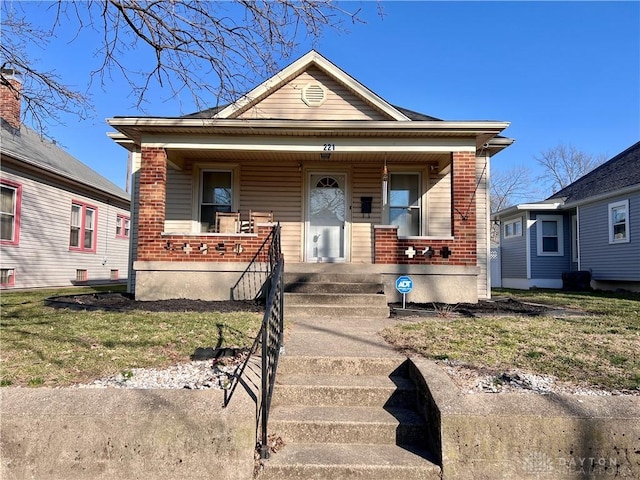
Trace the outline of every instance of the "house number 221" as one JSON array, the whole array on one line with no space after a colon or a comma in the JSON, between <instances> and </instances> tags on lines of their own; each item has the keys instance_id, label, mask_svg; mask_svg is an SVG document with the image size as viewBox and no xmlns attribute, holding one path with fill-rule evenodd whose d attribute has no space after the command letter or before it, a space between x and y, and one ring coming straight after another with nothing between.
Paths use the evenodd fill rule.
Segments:
<instances>
[{"instance_id":1,"label":"house number 221","mask_svg":"<svg viewBox=\"0 0 640 480\"><path fill-rule=\"evenodd\" d=\"M336 149L336 148L335 144L333 144L325 143L323 146L323 150L326 151L335 151Z\"/></svg>"}]
</instances>

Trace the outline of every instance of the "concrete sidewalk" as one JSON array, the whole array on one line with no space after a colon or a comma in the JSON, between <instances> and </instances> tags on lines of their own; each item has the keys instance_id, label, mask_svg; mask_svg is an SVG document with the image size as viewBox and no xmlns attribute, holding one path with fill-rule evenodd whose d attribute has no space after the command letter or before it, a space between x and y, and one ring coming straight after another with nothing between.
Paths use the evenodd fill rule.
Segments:
<instances>
[{"instance_id":1,"label":"concrete sidewalk","mask_svg":"<svg viewBox=\"0 0 640 480\"><path fill-rule=\"evenodd\" d=\"M285 356L338 357L383 357L396 358L402 361L407 358L385 342L380 333L386 327L396 325L399 321L387 318L353 319L338 317L337 318L307 319L300 319L295 321L284 338Z\"/></svg>"}]
</instances>

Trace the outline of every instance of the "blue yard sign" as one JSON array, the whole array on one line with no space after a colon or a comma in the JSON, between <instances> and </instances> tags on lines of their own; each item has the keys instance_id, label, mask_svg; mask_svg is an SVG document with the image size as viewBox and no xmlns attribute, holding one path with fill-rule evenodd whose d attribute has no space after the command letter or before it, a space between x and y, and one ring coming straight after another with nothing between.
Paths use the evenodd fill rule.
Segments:
<instances>
[{"instance_id":1,"label":"blue yard sign","mask_svg":"<svg viewBox=\"0 0 640 480\"><path fill-rule=\"evenodd\" d=\"M395 286L397 291L403 295L403 309L405 309L406 303L406 294L410 293L413 288L413 283L412 279L408 276L401 276L397 278Z\"/></svg>"}]
</instances>

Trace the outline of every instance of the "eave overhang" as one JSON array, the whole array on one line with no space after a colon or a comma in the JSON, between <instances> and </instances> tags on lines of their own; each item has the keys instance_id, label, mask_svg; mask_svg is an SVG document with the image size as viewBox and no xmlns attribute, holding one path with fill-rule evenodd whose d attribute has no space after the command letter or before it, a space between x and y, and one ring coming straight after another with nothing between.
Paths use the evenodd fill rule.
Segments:
<instances>
[{"instance_id":1,"label":"eave overhang","mask_svg":"<svg viewBox=\"0 0 640 480\"><path fill-rule=\"evenodd\" d=\"M215 119L135 117L117 117L107 119L107 123L119 132L107 134L117 143L130 150L142 146L143 140L155 136L237 136L308 137L374 137L397 138L458 137L475 138L475 143L478 151L485 151L492 155L512 144L514 139L497 136L509 126L509 122L490 121L331 121Z\"/></svg>"},{"instance_id":2,"label":"eave overhang","mask_svg":"<svg viewBox=\"0 0 640 480\"><path fill-rule=\"evenodd\" d=\"M505 217L509 217L520 212L531 211L553 211L562 209L564 202L562 199L554 199L554 202L526 203L515 205L499 211L491 215L491 220L498 221Z\"/></svg>"}]
</instances>

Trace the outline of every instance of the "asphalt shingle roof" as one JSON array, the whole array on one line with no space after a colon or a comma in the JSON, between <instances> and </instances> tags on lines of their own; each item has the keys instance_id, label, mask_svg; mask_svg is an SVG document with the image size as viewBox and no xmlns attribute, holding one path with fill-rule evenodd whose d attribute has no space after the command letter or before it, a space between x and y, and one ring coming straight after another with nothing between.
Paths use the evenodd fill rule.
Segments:
<instances>
[{"instance_id":1,"label":"asphalt shingle roof","mask_svg":"<svg viewBox=\"0 0 640 480\"><path fill-rule=\"evenodd\" d=\"M573 202L614 191L640 183L640 141L630 147L548 198L548 199L565 198L565 203Z\"/></svg>"},{"instance_id":2,"label":"asphalt shingle roof","mask_svg":"<svg viewBox=\"0 0 640 480\"><path fill-rule=\"evenodd\" d=\"M3 154L33 165L47 171L70 179L128 201L130 197L128 193L68 153L58 145L44 139L34 131L23 125L17 130L12 129L2 118L0 150Z\"/></svg>"}]
</instances>

